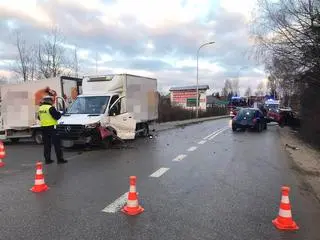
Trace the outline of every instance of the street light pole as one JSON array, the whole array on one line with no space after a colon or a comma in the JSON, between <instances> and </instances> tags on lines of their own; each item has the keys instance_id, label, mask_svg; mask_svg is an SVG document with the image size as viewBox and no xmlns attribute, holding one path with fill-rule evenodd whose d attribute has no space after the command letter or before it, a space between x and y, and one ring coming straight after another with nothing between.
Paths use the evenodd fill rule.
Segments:
<instances>
[{"instance_id":1,"label":"street light pole","mask_svg":"<svg viewBox=\"0 0 320 240\"><path fill-rule=\"evenodd\" d=\"M201 48L207 45L210 45L216 42L211 41L213 42L208 42L203 44L198 48L197 53L197 77L196 92L197 96L196 94L196 118L198 118L199 112L199 92L198 81L199 83L198 76L198 71L199 53Z\"/></svg>"}]
</instances>

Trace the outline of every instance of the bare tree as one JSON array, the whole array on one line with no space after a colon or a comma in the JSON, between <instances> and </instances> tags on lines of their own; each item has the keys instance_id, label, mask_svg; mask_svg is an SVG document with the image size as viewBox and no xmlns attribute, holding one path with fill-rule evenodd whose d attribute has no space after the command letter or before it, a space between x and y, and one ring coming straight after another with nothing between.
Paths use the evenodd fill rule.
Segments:
<instances>
[{"instance_id":1,"label":"bare tree","mask_svg":"<svg viewBox=\"0 0 320 240\"><path fill-rule=\"evenodd\" d=\"M230 80L228 79L224 81L226 82L225 83L223 88L222 91L223 96L227 96L231 93L233 92L232 84Z\"/></svg>"},{"instance_id":2,"label":"bare tree","mask_svg":"<svg viewBox=\"0 0 320 240\"><path fill-rule=\"evenodd\" d=\"M15 40L15 44L17 48L18 54L15 66L14 65L13 71L17 73L23 80L23 81L34 80L37 68L36 61L35 53L35 49L33 45L27 44L21 33L17 31L16 33Z\"/></svg>"},{"instance_id":3,"label":"bare tree","mask_svg":"<svg viewBox=\"0 0 320 240\"><path fill-rule=\"evenodd\" d=\"M320 117L320 98L319 94L320 88L320 0L281 0L277 1L267 0L259 0L259 9L255 11L258 13L253 22L253 27L252 31L256 41L256 58L266 64L266 69L276 83L284 101L294 109L298 110L302 119L300 134L305 139L320 146L320 127L317 119Z\"/></svg>"},{"instance_id":4,"label":"bare tree","mask_svg":"<svg viewBox=\"0 0 320 240\"><path fill-rule=\"evenodd\" d=\"M275 60L284 60L293 70L292 74L299 74L312 69L320 70L320 64L319 25L315 24L320 22L319 6L315 4L318 1L304 0L280 0L276 2L269 0L259 0L259 14L256 18L253 24L253 32L256 42L256 50L257 56L266 63ZM313 79L312 84L319 84L319 80Z\"/></svg>"},{"instance_id":5,"label":"bare tree","mask_svg":"<svg viewBox=\"0 0 320 240\"><path fill-rule=\"evenodd\" d=\"M263 96L265 92L265 87L263 82L260 82L257 87L255 94L258 96Z\"/></svg>"},{"instance_id":6,"label":"bare tree","mask_svg":"<svg viewBox=\"0 0 320 240\"><path fill-rule=\"evenodd\" d=\"M250 86L246 89L245 94L245 96L250 97L252 95L252 91Z\"/></svg>"},{"instance_id":7,"label":"bare tree","mask_svg":"<svg viewBox=\"0 0 320 240\"><path fill-rule=\"evenodd\" d=\"M233 79L232 82L232 92L235 94L239 95L240 94L239 85L239 79L237 78L238 79Z\"/></svg>"},{"instance_id":8,"label":"bare tree","mask_svg":"<svg viewBox=\"0 0 320 240\"><path fill-rule=\"evenodd\" d=\"M0 85L2 85L8 83L8 78L5 76L1 76L0 74Z\"/></svg>"},{"instance_id":9,"label":"bare tree","mask_svg":"<svg viewBox=\"0 0 320 240\"><path fill-rule=\"evenodd\" d=\"M273 76L268 76L267 89L268 87L268 94L269 94L276 97L277 93L277 87L278 89L277 85L276 78L272 77Z\"/></svg>"},{"instance_id":10,"label":"bare tree","mask_svg":"<svg viewBox=\"0 0 320 240\"><path fill-rule=\"evenodd\" d=\"M74 67L74 73L75 77L78 77L79 69L78 56L77 49L75 46L74 53L74 65L73 63Z\"/></svg>"},{"instance_id":11,"label":"bare tree","mask_svg":"<svg viewBox=\"0 0 320 240\"><path fill-rule=\"evenodd\" d=\"M39 71L41 76L46 78L55 77L59 76L59 75L63 74L68 66L67 60L64 54L65 53L65 49L63 45L64 43L64 38L61 32L58 27L53 27L50 33L45 36L43 43L39 43L38 52L38 57Z\"/></svg>"}]
</instances>

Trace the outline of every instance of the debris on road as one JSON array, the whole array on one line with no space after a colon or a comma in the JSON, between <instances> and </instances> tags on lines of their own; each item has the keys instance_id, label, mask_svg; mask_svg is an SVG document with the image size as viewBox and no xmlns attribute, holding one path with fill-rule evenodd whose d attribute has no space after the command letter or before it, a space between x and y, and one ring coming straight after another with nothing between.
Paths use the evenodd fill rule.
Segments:
<instances>
[{"instance_id":1,"label":"debris on road","mask_svg":"<svg viewBox=\"0 0 320 240\"><path fill-rule=\"evenodd\" d=\"M299 148L292 146L288 144L285 145L285 146L290 148L294 150L299 150Z\"/></svg>"}]
</instances>

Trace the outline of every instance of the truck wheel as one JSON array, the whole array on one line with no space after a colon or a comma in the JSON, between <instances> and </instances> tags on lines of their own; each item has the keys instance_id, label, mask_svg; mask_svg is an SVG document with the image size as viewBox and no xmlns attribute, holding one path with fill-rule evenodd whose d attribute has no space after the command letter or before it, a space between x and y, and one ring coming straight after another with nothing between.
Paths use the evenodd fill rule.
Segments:
<instances>
[{"instance_id":1,"label":"truck wheel","mask_svg":"<svg viewBox=\"0 0 320 240\"><path fill-rule=\"evenodd\" d=\"M143 125L142 123L142 128L143 130L140 134L141 137L148 137L149 135L149 128L148 123L144 123Z\"/></svg>"},{"instance_id":2,"label":"truck wheel","mask_svg":"<svg viewBox=\"0 0 320 240\"><path fill-rule=\"evenodd\" d=\"M10 141L13 143L18 143L20 139L18 138L10 138Z\"/></svg>"},{"instance_id":3,"label":"truck wheel","mask_svg":"<svg viewBox=\"0 0 320 240\"><path fill-rule=\"evenodd\" d=\"M37 142L35 143L39 145L43 144L43 139L42 132L39 130L37 130L34 134L34 141Z\"/></svg>"}]
</instances>

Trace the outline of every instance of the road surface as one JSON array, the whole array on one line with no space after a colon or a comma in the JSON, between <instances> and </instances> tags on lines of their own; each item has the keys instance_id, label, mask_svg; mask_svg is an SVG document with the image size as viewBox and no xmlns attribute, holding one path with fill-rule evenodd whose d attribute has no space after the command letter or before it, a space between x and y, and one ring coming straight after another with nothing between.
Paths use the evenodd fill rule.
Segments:
<instances>
[{"instance_id":1,"label":"road surface","mask_svg":"<svg viewBox=\"0 0 320 240\"><path fill-rule=\"evenodd\" d=\"M268 130L261 133L249 132L232 133L229 119L222 119L156 133L153 138L141 138L126 145L116 144L112 150L94 150L85 152L75 149L65 151L65 157L69 160L69 164L61 165L53 164L48 166L44 165L45 180L50 188L47 192L35 194L29 191L34 182L35 162L42 159L42 147L29 143L9 144L5 146L8 156L5 160L6 166L0 169L0 239L27 240L60 239L125 239L180 240L196 239L241 240L292 239L315 240L320 239L320 209L319 204L291 168L290 160L280 144L276 126L269 126ZM271 222L278 214L281 195L280 189L283 184L291 187L290 198L293 216L300 228L297 232L281 232L274 228ZM120 211L129 188L129 175L137 175L137 190L139 194L139 203L146 210L138 216L127 216Z\"/></svg>"}]
</instances>

